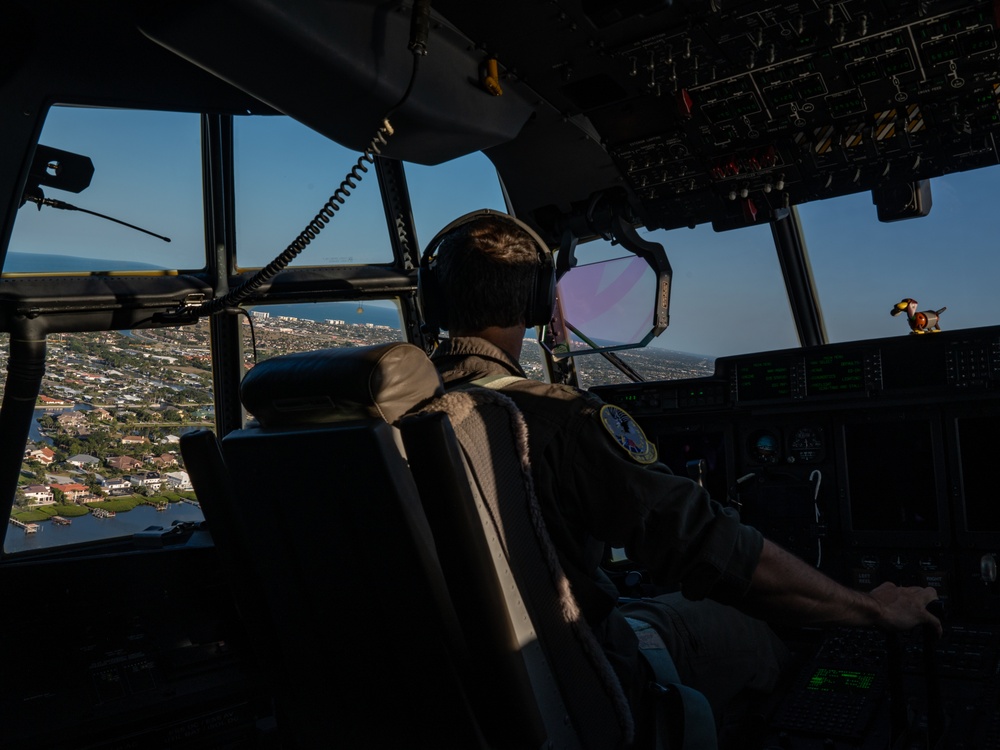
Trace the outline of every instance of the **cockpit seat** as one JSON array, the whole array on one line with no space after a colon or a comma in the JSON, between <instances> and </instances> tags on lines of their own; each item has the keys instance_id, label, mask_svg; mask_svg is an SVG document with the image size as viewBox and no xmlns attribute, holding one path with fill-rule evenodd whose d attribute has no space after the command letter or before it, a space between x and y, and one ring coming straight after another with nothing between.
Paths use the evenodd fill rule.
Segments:
<instances>
[{"instance_id":1,"label":"cockpit seat","mask_svg":"<svg viewBox=\"0 0 1000 750\"><path fill-rule=\"evenodd\" d=\"M470 704L467 688L470 657L464 644L413 480L389 424L410 408L441 393L439 379L422 351L406 343L376 348L338 349L277 357L259 364L244 379L240 396L257 423L225 436L220 451L212 433L185 435L181 447L193 481L275 699L281 747L488 747Z\"/></svg>"}]
</instances>

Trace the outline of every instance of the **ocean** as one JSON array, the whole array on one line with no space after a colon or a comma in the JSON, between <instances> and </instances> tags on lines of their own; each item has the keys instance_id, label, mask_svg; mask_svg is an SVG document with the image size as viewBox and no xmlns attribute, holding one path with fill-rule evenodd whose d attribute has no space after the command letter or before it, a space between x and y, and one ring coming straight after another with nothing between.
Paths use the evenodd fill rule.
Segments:
<instances>
[{"instance_id":1,"label":"ocean","mask_svg":"<svg viewBox=\"0 0 1000 750\"><path fill-rule=\"evenodd\" d=\"M358 312L359 302L319 302L315 303L264 305L253 308L258 311L270 313L271 317L280 316L288 316L318 322L332 319L351 324L364 324L385 325L398 329L400 325L399 313L395 306L388 307L391 303L377 302L379 303L365 302L361 304L362 312Z\"/></svg>"}]
</instances>

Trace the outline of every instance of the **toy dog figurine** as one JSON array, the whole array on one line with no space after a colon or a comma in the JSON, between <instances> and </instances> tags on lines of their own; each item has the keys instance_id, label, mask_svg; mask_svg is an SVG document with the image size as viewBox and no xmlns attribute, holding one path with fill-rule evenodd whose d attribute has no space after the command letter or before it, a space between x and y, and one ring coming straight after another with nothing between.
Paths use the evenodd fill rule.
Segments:
<instances>
[{"instance_id":1,"label":"toy dog figurine","mask_svg":"<svg viewBox=\"0 0 1000 750\"><path fill-rule=\"evenodd\" d=\"M920 334L940 331L939 322L939 315L948 308L944 307L936 311L925 311L917 312L917 301L910 298L904 298L890 310L890 315L895 316L905 311L912 334Z\"/></svg>"}]
</instances>

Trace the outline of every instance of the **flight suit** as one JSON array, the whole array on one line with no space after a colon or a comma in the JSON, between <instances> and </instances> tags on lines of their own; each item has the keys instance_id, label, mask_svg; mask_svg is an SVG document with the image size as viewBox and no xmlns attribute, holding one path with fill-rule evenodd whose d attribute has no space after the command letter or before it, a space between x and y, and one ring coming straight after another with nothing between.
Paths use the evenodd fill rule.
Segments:
<instances>
[{"instance_id":1,"label":"flight suit","mask_svg":"<svg viewBox=\"0 0 1000 750\"><path fill-rule=\"evenodd\" d=\"M717 503L695 482L676 475L641 449L615 439L600 408L605 404L594 395L567 386L548 384L526 378L504 385L502 391L521 409L528 427L530 458L535 489L549 533L578 603L627 691L634 698L644 682L639 665L637 640L621 613L651 623L663 637L684 682L704 692L717 713L743 687L769 689L777 678L783 647L767 626L722 604L738 602L746 593L764 543L758 531L741 523L736 512ZM519 364L492 343L476 337L455 337L444 341L431 358L448 389L487 377L525 375ZM606 544L624 548L629 557L647 568L654 582L666 586L679 585L681 593L616 607L618 591L600 567Z\"/></svg>"}]
</instances>

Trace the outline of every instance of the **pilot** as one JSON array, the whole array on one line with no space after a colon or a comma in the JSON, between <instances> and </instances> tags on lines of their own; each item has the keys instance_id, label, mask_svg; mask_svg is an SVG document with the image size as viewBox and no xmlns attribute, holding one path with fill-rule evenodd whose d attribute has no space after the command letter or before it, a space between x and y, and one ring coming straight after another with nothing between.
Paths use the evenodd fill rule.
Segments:
<instances>
[{"instance_id":1,"label":"pilot","mask_svg":"<svg viewBox=\"0 0 1000 750\"><path fill-rule=\"evenodd\" d=\"M668 647L683 682L705 693L719 723L726 705L741 691L773 689L787 651L763 620L907 629L926 623L940 632L940 623L924 607L936 597L934 589L883 584L868 594L846 589L741 523L736 512L717 503L696 482L675 475L656 459L655 448L626 412L576 388L528 379L518 363L526 328L549 320L555 292L551 256L528 226L505 214L483 210L453 221L428 244L420 268L419 291L425 318L450 332L431 357L448 389L471 383L498 387L518 405L528 426L531 469L543 516L578 603L635 705L644 682L636 636L626 617L650 625ZM646 568L655 583L681 589L676 593L617 606L618 591L600 567L607 544L625 549L630 559Z\"/></svg>"}]
</instances>

